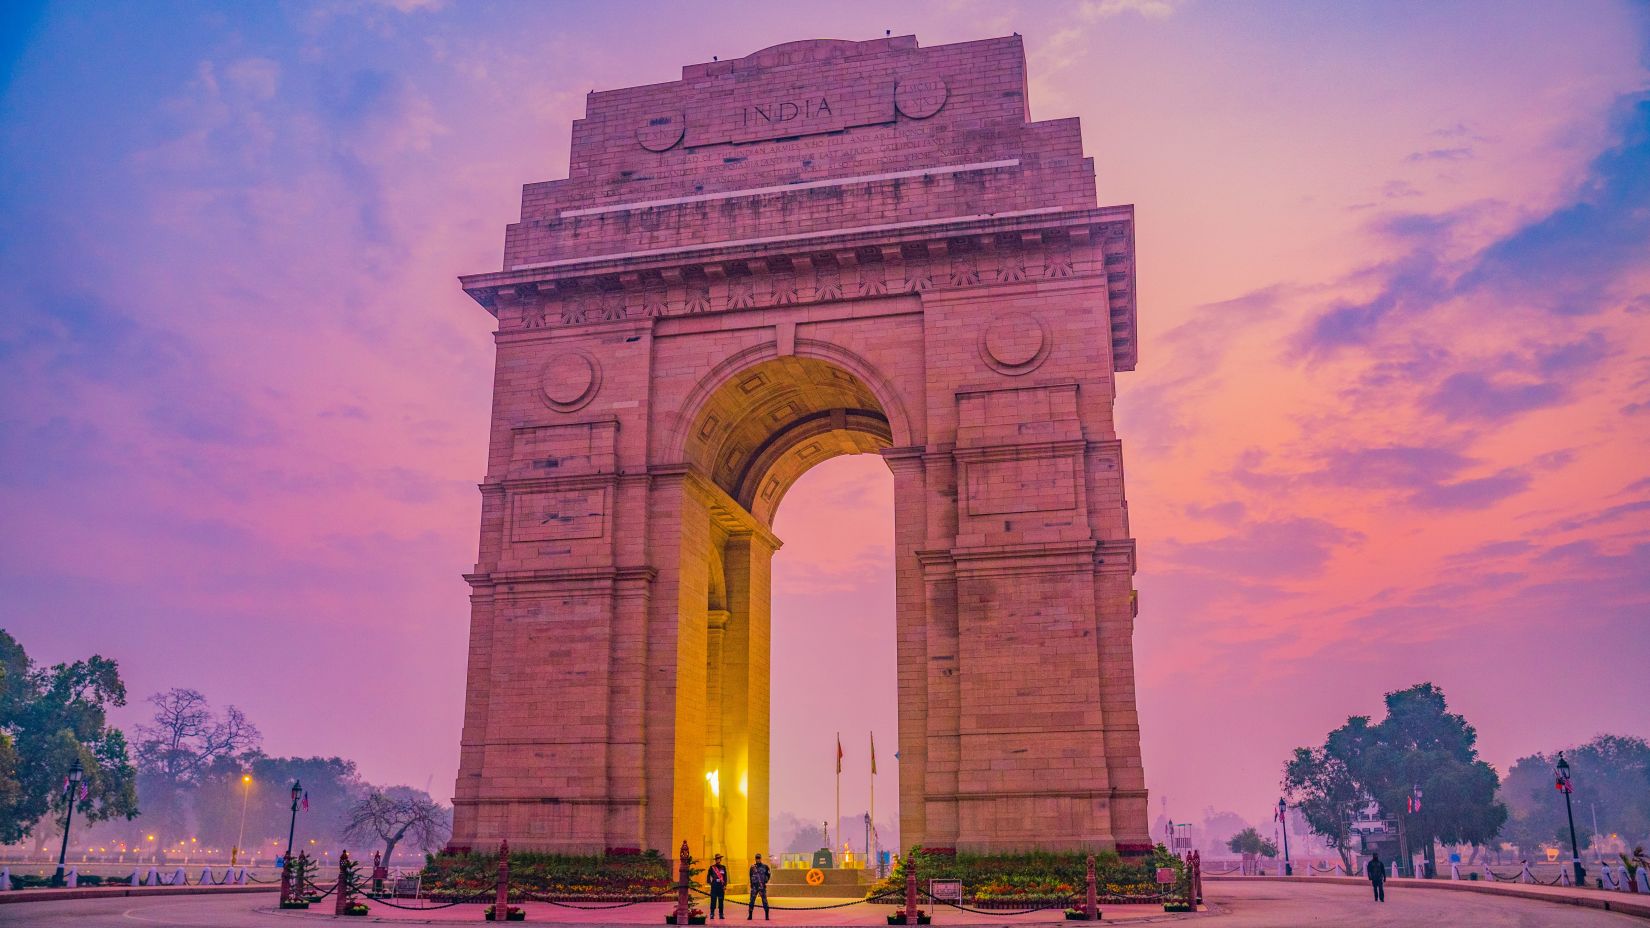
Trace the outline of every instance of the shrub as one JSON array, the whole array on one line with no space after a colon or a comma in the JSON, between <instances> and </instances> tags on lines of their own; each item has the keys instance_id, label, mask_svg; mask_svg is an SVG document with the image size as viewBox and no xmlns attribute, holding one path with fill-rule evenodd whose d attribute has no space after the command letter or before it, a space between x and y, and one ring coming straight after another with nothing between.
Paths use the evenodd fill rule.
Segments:
<instances>
[{"instance_id":1,"label":"shrub","mask_svg":"<svg viewBox=\"0 0 1650 928\"><path fill-rule=\"evenodd\" d=\"M673 862L654 850L641 853L597 856L566 855L513 851L510 856L510 882L513 890L551 895L650 897L661 895L675 886ZM424 887L432 894L446 896L468 896L493 889L496 883L498 862L496 853L430 855L423 872Z\"/></svg>"},{"instance_id":2,"label":"shrub","mask_svg":"<svg viewBox=\"0 0 1650 928\"><path fill-rule=\"evenodd\" d=\"M1035 852L981 855L944 850L940 853L916 848L895 866L889 876L871 887L870 895L903 890L907 863L914 863L924 889L929 880L961 880L966 900L976 902L1038 902L1081 897L1086 891L1086 852ZM1156 867L1173 867L1178 873L1185 864L1159 844L1149 858L1123 859L1116 852L1105 850L1094 853L1099 896L1115 900L1121 897L1154 895L1162 891L1155 881Z\"/></svg>"}]
</instances>

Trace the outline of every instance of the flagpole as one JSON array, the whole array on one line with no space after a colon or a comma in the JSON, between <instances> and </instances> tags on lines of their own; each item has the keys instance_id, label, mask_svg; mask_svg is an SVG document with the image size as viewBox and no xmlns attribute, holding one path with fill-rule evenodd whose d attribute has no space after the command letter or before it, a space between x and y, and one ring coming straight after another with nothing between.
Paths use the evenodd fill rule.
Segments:
<instances>
[{"instance_id":1,"label":"flagpole","mask_svg":"<svg viewBox=\"0 0 1650 928\"><path fill-rule=\"evenodd\" d=\"M840 782L842 763L842 754L840 742L840 732L837 732L837 741L836 780L836 815L833 823L834 827L838 827L840 833ZM833 862L836 858L837 854L832 847L833 853Z\"/></svg>"},{"instance_id":2,"label":"flagpole","mask_svg":"<svg viewBox=\"0 0 1650 928\"><path fill-rule=\"evenodd\" d=\"M868 817L870 821L870 830L874 836L876 828L874 815L875 811L875 779L876 775L874 749L874 733L871 733L871 770L869 794L869 804ZM867 866L875 867L874 852L868 840L866 850Z\"/></svg>"}]
</instances>

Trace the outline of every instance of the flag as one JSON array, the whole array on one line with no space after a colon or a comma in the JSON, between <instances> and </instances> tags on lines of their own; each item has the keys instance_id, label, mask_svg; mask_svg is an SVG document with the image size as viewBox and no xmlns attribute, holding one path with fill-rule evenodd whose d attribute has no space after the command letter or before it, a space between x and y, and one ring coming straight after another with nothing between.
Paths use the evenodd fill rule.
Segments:
<instances>
[{"instance_id":1,"label":"flag","mask_svg":"<svg viewBox=\"0 0 1650 928\"><path fill-rule=\"evenodd\" d=\"M837 739L836 766L836 771L839 775L842 771L843 751L840 741L840 734L838 734Z\"/></svg>"},{"instance_id":2,"label":"flag","mask_svg":"<svg viewBox=\"0 0 1650 928\"><path fill-rule=\"evenodd\" d=\"M1569 777L1562 775L1558 775L1555 785L1555 789L1560 792L1567 793L1571 793L1572 789Z\"/></svg>"},{"instance_id":3,"label":"flag","mask_svg":"<svg viewBox=\"0 0 1650 928\"><path fill-rule=\"evenodd\" d=\"M309 803L307 790L302 794L301 805L301 810L307 812L309 809Z\"/></svg>"},{"instance_id":4,"label":"flag","mask_svg":"<svg viewBox=\"0 0 1650 928\"><path fill-rule=\"evenodd\" d=\"M78 801L85 801L89 795L89 783L83 781L80 785L78 796Z\"/></svg>"},{"instance_id":5,"label":"flag","mask_svg":"<svg viewBox=\"0 0 1650 928\"><path fill-rule=\"evenodd\" d=\"M877 773L874 743L874 731L870 736L870 771L873 776Z\"/></svg>"}]
</instances>

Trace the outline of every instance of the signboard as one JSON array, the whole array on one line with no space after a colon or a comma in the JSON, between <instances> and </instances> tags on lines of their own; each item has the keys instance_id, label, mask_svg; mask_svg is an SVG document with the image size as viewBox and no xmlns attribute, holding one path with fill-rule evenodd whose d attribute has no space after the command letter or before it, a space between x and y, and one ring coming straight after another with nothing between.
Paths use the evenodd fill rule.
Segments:
<instances>
[{"instance_id":1,"label":"signboard","mask_svg":"<svg viewBox=\"0 0 1650 928\"><path fill-rule=\"evenodd\" d=\"M936 900L961 903L963 896L963 885L961 881L951 880L932 880L930 884L929 894Z\"/></svg>"},{"instance_id":2,"label":"signboard","mask_svg":"<svg viewBox=\"0 0 1650 928\"><path fill-rule=\"evenodd\" d=\"M1167 867L1162 867L1156 869L1155 882L1164 885L1173 884L1176 880L1176 872L1173 868Z\"/></svg>"}]
</instances>

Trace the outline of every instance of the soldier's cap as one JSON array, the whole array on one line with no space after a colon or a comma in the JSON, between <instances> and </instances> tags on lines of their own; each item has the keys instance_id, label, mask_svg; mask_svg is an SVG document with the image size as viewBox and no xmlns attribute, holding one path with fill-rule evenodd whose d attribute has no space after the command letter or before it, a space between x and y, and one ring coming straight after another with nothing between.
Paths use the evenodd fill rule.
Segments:
<instances>
[{"instance_id":1,"label":"soldier's cap","mask_svg":"<svg viewBox=\"0 0 1650 928\"><path fill-rule=\"evenodd\" d=\"M758 861L762 859L762 854L758 853L754 855L754 859Z\"/></svg>"},{"instance_id":2,"label":"soldier's cap","mask_svg":"<svg viewBox=\"0 0 1650 928\"><path fill-rule=\"evenodd\" d=\"M713 859L718 860L718 861L722 859L723 855L719 854L715 854Z\"/></svg>"}]
</instances>

